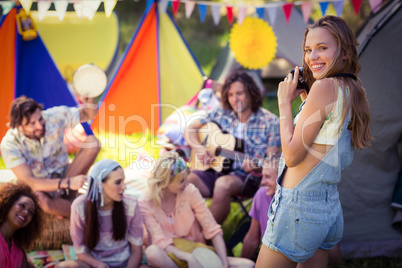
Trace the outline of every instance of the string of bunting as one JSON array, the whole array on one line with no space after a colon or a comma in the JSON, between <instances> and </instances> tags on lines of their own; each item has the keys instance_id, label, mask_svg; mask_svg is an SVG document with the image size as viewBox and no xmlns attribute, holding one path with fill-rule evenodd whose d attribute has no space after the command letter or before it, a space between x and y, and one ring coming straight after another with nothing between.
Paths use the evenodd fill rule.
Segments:
<instances>
[{"instance_id":1,"label":"string of bunting","mask_svg":"<svg viewBox=\"0 0 402 268\"><path fill-rule=\"evenodd\" d=\"M255 11L259 18L269 21L270 25L274 25L277 14L281 9L284 14L288 24L291 16L293 6L300 6L303 16L304 22L307 23L311 13L313 5L313 1L281 2L273 2L262 4L254 4L256 5L213 2L184 0L160 0L160 7L164 13L165 12L170 2L171 5L174 16L178 11L180 2L185 5L185 14L187 19L191 17L196 4L197 4L201 23L204 22L208 7L210 8L213 19L215 25L218 25L222 14L226 14L227 19L229 24L232 25L236 8L237 12L237 21L240 26L247 15ZM323 17L326 13L330 3L334 6L337 16L342 16L345 0L333 0L329 1L314 2L319 4L319 7ZM376 13L380 8L382 0L368 0L373 13ZM351 0L356 15L358 14L362 1L363 0Z\"/></svg>"},{"instance_id":2,"label":"string of bunting","mask_svg":"<svg viewBox=\"0 0 402 268\"><path fill-rule=\"evenodd\" d=\"M190 19L196 4L199 12L200 22L204 22L209 6L215 26L219 24L221 16L226 14L227 19L230 25L233 23L234 17L237 14L237 22L241 25L246 16L250 13L256 12L258 17L267 21L273 26L278 12L282 10L288 23L290 20L293 6L300 6L306 24L312 10L313 4L318 3L322 15L325 15L331 2L336 12L337 16L342 16L345 0L335 0L315 2L309 1L285 2L273 2L262 4L239 4L201 1L183 0L160 0L160 9L165 13L167 8L170 3L174 16L178 12L180 4L183 3L185 7L185 17ZM69 3L73 3L75 12L79 18L85 18L92 19L102 2L104 2L104 6L106 17L110 16L118 0L36 0L38 8L38 16L41 21L44 18L52 3L54 4L56 12L60 21L64 20L63 19ZM15 1L0 1L0 5L2 6L3 14L5 14L15 5ZM380 8L382 0L368 0L373 13L376 13ZM33 0L20 0L21 4L28 13L31 8ZM351 0L356 16L361 6L362 0ZM147 0L148 4L155 0Z\"/></svg>"}]
</instances>

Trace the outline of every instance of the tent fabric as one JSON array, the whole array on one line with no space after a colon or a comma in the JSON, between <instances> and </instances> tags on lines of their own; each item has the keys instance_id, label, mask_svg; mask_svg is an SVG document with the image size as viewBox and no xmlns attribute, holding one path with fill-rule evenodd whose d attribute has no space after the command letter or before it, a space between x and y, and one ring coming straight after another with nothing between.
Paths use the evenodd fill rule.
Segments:
<instances>
[{"instance_id":1,"label":"tent fabric","mask_svg":"<svg viewBox=\"0 0 402 268\"><path fill-rule=\"evenodd\" d=\"M0 23L0 60L1 58L0 67L0 137L4 136L7 130L6 124L9 120L8 121L8 116L10 105L14 97L14 83L15 61L15 52L16 32L15 17L16 11L14 7L8 14L8 16L2 16ZM7 42L1 41L2 40L7 40Z\"/></svg>"},{"instance_id":2,"label":"tent fabric","mask_svg":"<svg viewBox=\"0 0 402 268\"><path fill-rule=\"evenodd\" d=\"M3 137L6 133L7 129L6 125L8 121L8 115L10 104L14 97L14 93L12 89L14 88L14 81L15 61L14 57L15 53L15 9L13 8L8 14L8 16L2 16L0 23L0 40L7 40L7 42L0 41L0 57L2 64L0 64L0 132L0 137Z\"/></svg>"},{"instance_id":3,"label":"tent fabric","mask_svg":"<svg viewBox=\"0 0 402 268\"><path fill-rule=\"evenodd\" d=\"M203 83L202 72L200 67L188 47L175 24L171 23L172 19L168 13L164 15L159 13L160 21L159 41L163 48L159 50L160 60L160 66L161 96L162 112L162 120L166 119L172 112L188 102L201 87ZM181 53L172 53L175 51L180 52ZM166 91L164 87L169 88Z\"/></svg>"},{"instance_id":4,"label":"tent fabric","mask_svg":"<svg viewBox=\"0 0 402 268\"><path fill-rule=\"evenodd\" d=\"M92 63L99 67L108 74L111 72L113 67L117 64L119 51L119 24L117 15L114 12L110 17L106 17L103 12L96 12L92 20L79 18L75 11L67 11L62 21L59 20L56 11L48 10L45 17L40 21L38 11L30 11L30 14L35 22L42 39L55 62L64 79L71 83L73 77L74 71L84 64Z\"/></svg>"},{"instance_id":5,"label":"tent fabric","mask_svg":"<svg viewBox=\"0 0 402 268\"><path fill-rule=\"evenodd\" d=\"M200 89L203 82L203 73L170 16L166 13L159 12L157 3L149 0L147 8L125 52L113 77L110 81L101 99L100 111L92 124L93 130L125 134L129 134L150 131L154 134L162 121L177 108L183 105Z\"/></svg>"},{"instance_id":6,"label":"tent fabric","mask_svg":"<svg viewBox=\"0 0 402 268\"><path fill-rule=\"evenodd\" d=\"M67 86L38 33L38 37L30 41L24 41L17 31L16 22L15 17L19 7L14 7L5 17L0 27L0 78L2 82L0 85L0 93L2 105L0 108L1 113L0 124L0 134L2 138L6 134L7 128L6 124L9 120L8 115L10 105L13 99L23 95L33 98L39 103L43 104L45 109L59 105L76 106L77 103ZM87 123L83 124L87 134L91 134L92 132Z\"/></svg>"},{"instance_id":7,"label":"tent fabric","mask_svg":"<svg viewBox=\"0 0 402 268\"><path fill-rule=\"evenodd\" d=\"M155 128L159 126L159 115L152 117L149 104L155 104L159 103L159 81L158 77L157 28L157 12L150 12L144 15L140 22L140 26L134 35L124 53L117 71L114 76L110 81L100 101L101 103L99 111L92 124L93 130L103 130L107 132L130 134L137 132L141 132L148 128ZM155 119L151 123L151 118Z\"/></svg>"},{"instance_id":8,"label":"tent fabric","mask_svg":"<svg viewBox=\"0 0 402 268\"><path fill-rule=\"evenodd\" d=\"M340 197L344 213L344 220L345 224L344 237L339 245L344 257L374 257L379 256L398 257L402 256L402 234L391 227L397 211L391 208L392 195L397 182L402 165L402 76L398 74L399 67L402 61L402 51L400 47L402 40L402 15L401 0L392 2L368 20L363 29L358 36L358 41L361 45L359 59L362 69L359 75L366 90L371 114L370 130L375 139L371 147L361 150L356 150L353 162L342 174L342 180L339 186Z\"/></svg>"}]
</instances>

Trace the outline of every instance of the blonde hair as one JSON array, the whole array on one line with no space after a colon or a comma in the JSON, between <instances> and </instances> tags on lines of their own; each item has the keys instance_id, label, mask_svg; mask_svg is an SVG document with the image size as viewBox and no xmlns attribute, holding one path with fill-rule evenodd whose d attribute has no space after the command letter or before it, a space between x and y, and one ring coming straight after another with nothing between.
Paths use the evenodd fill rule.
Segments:
<instances>
[{"instance_id":1,"label":"blonde hair","mask_svg":"<svg viewBox=\"0 0 402 268\"><path fill-rule=\"evenodd\" d=\"M149 178L148 183L148 188L147 195L148 199L153 201L155 206L161 206L161 201L163 197L163 190L172 184L179 182L183 179L183 176L187 176L189 172L188 168L185 169L184 172L180 172L172 176L172 166L181 158L178 153L174 152L167 152L161 155L157 161L151 177Z\"/></svg>"},{"instance_id":2,"label":"blonde hair","mask_svg":"<svg viewBox=\"0 0 402 268\"><path fill-rule=\"evenodd\" d=\"M334 16L324 16L311 25L307 26L304 36L303 47L304 54L303 57L303 76L310 88L315 81L311 71L305 61L305 46L307 35L311 29L320 28L326 29L334 38L338 45L338 49L336 53L335 59L326 73L322 75L319 79L333 76L339 73L349 73L357 76L361 68L358 62L357 51L358 42L350 28L342 18ZM346 99L347 94L346 90L349 89L349 97L346 108L343 109L342 116L342 123L344 122L349 110L352 113L351 122L348 127L351 131L351 139L353 144L356 148L361 149L370 146L370 142L373 138L369 129L370 116L368 103L365 90L358 76L356 81L351 78L335 78L343 84L342 90L344 91L344 99ZM346 64L342 64L343 60L343 55L346 55Z\"/></svg>"}]
</instances>

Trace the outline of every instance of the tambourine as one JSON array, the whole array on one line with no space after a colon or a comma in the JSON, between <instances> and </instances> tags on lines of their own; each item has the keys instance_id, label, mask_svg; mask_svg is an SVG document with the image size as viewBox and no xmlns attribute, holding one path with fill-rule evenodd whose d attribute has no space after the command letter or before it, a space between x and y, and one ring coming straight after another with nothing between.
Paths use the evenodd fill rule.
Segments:
<instances>
[{"instance_id":1,"label":"tambourine","mask_svg":"<svg viewBox=\"0 0 402 268\"><path fill-rule=\"evenodd\" d=\"M78 70L74 73L73 80L73 87L76 92L77 93L82 96L87 95L90 99L99 96L105 90L107 83L107 78L105 72L99 67L93 64L86 64L77 69Z\"/></svg>"},{"instance_id":2,"label":"tambourine","mask_svg":"<svg viewBox=\"0 0 402 268\"><path fill-rule=\"evenodd\" d=\"M215 268L222 267L222 264L220 259L216 253L210 249L202 247L196 247L192 252L193 255L201 265L204 268Z\"/></svg>"}]
</instances>

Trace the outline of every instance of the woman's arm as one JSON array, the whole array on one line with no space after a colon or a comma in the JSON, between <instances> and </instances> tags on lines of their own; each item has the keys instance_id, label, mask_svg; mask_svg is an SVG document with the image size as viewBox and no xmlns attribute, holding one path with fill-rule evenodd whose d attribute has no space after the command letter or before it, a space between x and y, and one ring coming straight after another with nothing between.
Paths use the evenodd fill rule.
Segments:
<instances>
[{"instance_id":1,"label":"woman's arm","mask_svg":"<svg viewBox=\"0 0 402 268\"><path fill-rule=\"evenodd\" d=\"M86 253L77 254L77 258L78 260L83 262L87 264L92 267L101 268L108 268L110 267L106 264L94 258L92 254L88 252L84 252Z\"/></svg>"},{"instance_id":2,"label":"woman's arm","mask_svg":"<svg viewBox=\"0 0 402 268\"><path fill-rule=\"evenodd\" d=\"M225 244L222 234L216 234L212 239L212 243L222 263L222 267L228 267L227 253Z\"/></svg>"},{"instance_id":3,"label":"woman's arm","mask_svg":"<svg viewBox=\"0 0 402 268\"><path fill-rule=\"evenodd\" d=\"M128 261L127 268L138 267L140 266L142 258L142 246L137 246L130 243L131 253L131 254Z\"/></svg>"},{"instance_id":4,"label":"woman's arm","mask_svg":"<svg viewBox=\"0 0 402 268\"><path fill-rule=\"evenodd\" d=\"M169 245L173 245L173 240L166 235L163 228L162 223L159 222L157 218L157 210L151 207L151 201L147 200L145 196L139 200L140 209L142 216L143 220L149 235L151 238L151 243L158 246L162 249L165 249Z\"/></svg>"},{"instance_id":5,"label":"woman's arm","mask_svg":"<svg viewBox=\"0 0 402 268\"><path fill-rule=\"evenodd\" d=\"M297 122L296 127L293 126L292 108L290 104L303 92L296 89L297 83L298 67L296 69L294 78L287 78L279 84L278 95L278 101L280 116L280 126L282 149L284 158L287 166L292 167L301 163L305 157L308 151L311 147L328 113L332 110L334 103L335 90L333 82L329 79L317 80L312 86Z\"/></svg>"}]
</instances>

